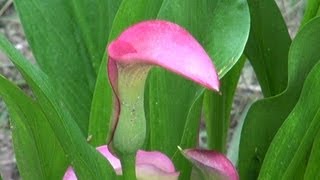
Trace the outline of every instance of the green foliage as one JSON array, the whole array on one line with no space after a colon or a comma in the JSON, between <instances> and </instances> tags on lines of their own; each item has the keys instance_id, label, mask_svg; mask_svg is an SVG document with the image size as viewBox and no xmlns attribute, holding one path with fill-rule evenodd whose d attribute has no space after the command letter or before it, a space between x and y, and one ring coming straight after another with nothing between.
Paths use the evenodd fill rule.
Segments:
<instances>
[{"instance_id":1,"label":"green foliage","mask_svg":"<svg viewBox=\"0 0 320 180\"><path fill-rule=\"evenodd\" d=\"M308 0L307 3L307 7L306 7L304 15L301 26L305 25L308 22L313 18L320 15L319 13L320 13L319 9L320 7L320 0Z\"/></svg>"},{"instance_id":2,"label":"green foliage","mask_svg":"<svg viewBox=\"0 0 320 180\"><path fill-rule=\"evenodd\" d=\"M240 0L231 1L215 0L97 0L93 1L79 0L66 1L60 0L43 1L39 0L14 0L27 39L38 64L34 65L27 60L1 35L0 40L0 48L12 61L21 73L32 90L35 98L28 97L15 85L0 75L0 94L8 107L11 119L14 146L19 170L23 179L61 179L68 165L73 165L79 179L116 179L113 169L93 147L109 143L111 139L112 92L106 72L107 54L105 50L108 43L116 38L124 29L138 22L149 19L162 19L172 21L186 28L203 46L213 60L221 80L221 94L210 92L191 82L162 69L154 68L149 75L145 91L144 107L147 120L147 139L144 149L161 151L172 159L182 179L189 179L192 167L177 150L178 145L184 149L197 147L201 112L204 107L210 148L226 153L226 145L232 101L238 80L246 57L250 60L260 83L265 98L254 103L246 114L241 135L238 165L239 172L242 179L314 178L320 176L318 169L320 156L319 150L320 142L319 105L320 35L319 0L309 0L299 33L292 42L278 7L274 1ZM239 136L231 144L237 153Z\"/></svg>"},{"instance_id":3,"label":"green foliage","mask_svg":"<svg viewBox=\"0 0 320 180\"><path fill-rule=\"evenodd\" d=\"M301 79L304 85L298 101L293 109L280 128L272 141L265 158L259 177L263 179L283 178L288 179L298 177L305 167L304 160L307 158L314 139L320 127L319 118L320 118L319 109L320 105L319 82L320 65L315 65L320 59L320 54L318 50L320 46L319 38L315 38L314 35L320 27L320 18L316 18L304 27L297 36L290 51L289 57L296 58L296 61L301 61L301 58L304 57L304 63L310 65L310 67L300 65L299 68L303 68L306 79ZM305 47L306 41L317 47L311 48ZM310 59L307 58L306 54L309 54ZM285 144L285 147L280 145Z\"/></svg>"},{"instance_id":4,"label":"green foliage","mask_svg":"<svg viewBox=\"0 0 320 180\"><path fill-rule=\"evenodd\" d=\"M258 174L266 152L273 138L284 121L295 106L300 96L301 90L304 83L305 79L310 71L320 58L319 48L319 38L315 38L316 33L319 28L319 19L317 18L299 32L291 45L289 53L289 77L287 89L282 93L276 96L258 101L252 105L247 115L241 136L239 163L240 176L245 179L254 179Z\"/></svg>"},{"instance_id":5,"label":"green foliage","mask_svg":"<svg viewBox=\"0 0 320 180\"><path fill-rule=\"evenodd\" d=\"M273 96L282 92L286 86L287 82L288 56L289 47L291 42L286 26L277 5L274 1L258 1L248 0L251 18L251 29L249 39L246 46L245 53L249 59L255 71L265 97ZM267 98L262 100L255 102L249 110L245 120L241 136L240 152L239 157L239 170L241 178L248 179L255 179L259 173L259 169L267 149L274 135L286 116L290 111L296 100L292 97L288 103L286 99L282 99L277 102Z\"/></svg>"},{"instance_id":6,"label":"green foliage","mask_svg":"<svg viewBox=\"0 0 320 180\"><path fill-rule=\"evenodd\" d=\"M62 149L54 135L42 110L36 102L26 95L17 87L2 76L0 76L0 93L9 108L9 110L11 117L11 122L14 147L20 147L15 149L15 153L21 176L25 179L61 179L63 173L67 167L67 163ZM46 136L42 135L46 134Z\"/></svg>"},{"instance_id":7,"label":"green foliage","mask_svg":"<svg viewBox=\"0 0 320 180\"><path fill-rule=\"evenodd\" d=\"M289 48L291 41L287 28L280 11L274 1L262 1L248 0L250 10L251 22L250 36L246 45L245 54L247 56L255 71L263 93L265 97L273 96L279 94L285 89L287 84L288 54Z\"/></svg>"},{"instance_id":8,"label":"green foliage","mask_svg":"<svg viewBox=\"0 0 320 180\"><path fill-rule=\"evenodd\" d=\"M67 111L61 106L56 97L58 97L53 86L46 75L40 69L33 65L27 60L7 41L1 35L0 42L0 47L4 53L8 55L8 56L18 69L25 79L33 91L39 105L47 118L47 121L53 131L55 136L59 142L69 162L72 162L78 176L86 179L93 177L112 177L114 173L105 161L100 154L95 151L91 146L87 145L86 140L80 129ZM16 98L11 98L9 102L11 106L18 103ZM46 136L46 130L48 131L51 129L46 129L38 136ZM31 152L24 151L26 157ZM90 156L83 156L83 154L90 154ZM95 172L98 168L101 171ZM20 117L18 118L24 119L24 117ZM62 163L60 166L64 166Z\"/></svg>"},{"instance_id":9,"label":"green foliage","mask_svg":"<svg viewBox=\"0 0 320 180\"><path fill-rule=\"evenodd\" d=\"M311 152L308 162L308 164L306 168L306 171L304 175L304 179L311 179L315 178L316 179L320 178L320 173L318 169L319 167L320 154L319 150L320 146L320 133L319 129L318 132L314 139L314 141Z\"/></svg>"}]
</instances>

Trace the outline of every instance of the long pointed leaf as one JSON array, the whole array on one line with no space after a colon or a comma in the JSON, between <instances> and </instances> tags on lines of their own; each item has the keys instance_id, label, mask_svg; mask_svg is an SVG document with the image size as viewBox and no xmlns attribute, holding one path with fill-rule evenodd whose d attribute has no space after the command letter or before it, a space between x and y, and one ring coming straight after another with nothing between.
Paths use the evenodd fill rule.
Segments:
<instances>
[{"instance_id":1,"label":"long pointed leaf","mask_svg":"<svg viewBox=\"0 0 320 180\"><path fill-rule=\"evenodd\" d=\"M251 26L249 39L245 50L245 54L250 61L255 71L263 93L265 97L273 96L279 94L286 88L287 82L288 60L288 53L291 40L285 23L280 11L277 6L274 0L266 1L262 1L248 0L251 18Z\"/></svg>"},{"instance_id":2,"label":"long pointed leaf","mask_svg":"<svg viewBox=\"0 0 320 180\"><path fill-rule=\"evenodd\" d=\"M259 176L259 179L292 179L296 178L300 180L299 176L303 175L304 169L306 165L305 163L316 135L320 128L320 95L319 91L320 87L319 80L320 82L320 63L318 63L312 70L305 81L299 100L293 110L280 128L272 141L264 160Z\"/></svg>"},{"instance_id":3,"label":"long pointed leaf","mask_svg":"<svg viewBox=\"0 0 320 180\"><path fill-rule=\"evenodd\" d=\"M248 113L242 130L240 146L239 169L240 177L244 179L256 179L266 152L274 136L297 102L299 98L304 81L307 75L320 58L319 47L320 49L320 34L317 33L320 26L320 18L316 18L303 28L302 28L292 43L289 52L289 58L288 77L289 77L287 89L282 94L255 102L251 107Z\"/></svg>"},{"instance_id":4,"label":"long pointed leaf","mask_svg":"<svg viewBox=\"0 0 320 180\"><path fill-rule=\"evenodd\" d=\"M4 99L8 107L11 118L10 120L12 128L13 142L18 166L20 174L23 179L61 179L64 172L67 166L67 162L63 151L56 138L41 109L37 103L27 96L17 87L0 75L0 94Z\"/></svg>"},{"instance_id":5,"label":"long pointed leaf","mask_svg":"<svg viewBox=\"0 0 320 180\"><path fill-rule=\"evenodd\" d=\"M121 0L97 0L93 1L81 0L72 0L70 6L73 11L74 15L74 20L77 24L80 30L79 34L83 37L83 41L80 43L84 43L86 49L89 56L88 58L91 62L96 74L97 74L100 66L103 55L104 54L108 38L112 25L114 17L120 5ZM65 6L70 5L64 2Z\"/></svg>"},{"instance_id":6,"label":"long pointed leaf","mask_svg":"<svg viewBox=\"0 0 320 180\"><path fill-rule=\"evenodd\" d=\"M15 5L21 20L27 38L38 64L55 86L59 100L70 113L73 118L81 129L84 135L87 135L90 110L97 72L106 47L107 40L113 19L121 0L92 1L80 0L75 1L53 0L49 1L35 0L29 1L19 0L15 0Z\"/></svg>"},{"instance_id":7,"label":"long pointed leaf","mask_svg":"<svg viewBox=\"0 0 320 180\"><path fill-rule=\"evenodd\" d=\"M77 125L68 112L65 110L63 105L56 99L57 95L54 86L50 82L48 78L41 70L34 66L28 61L2 36L0 38L0 47L8 56L22 74L34 93L40 106L45 114L49 124L53 130L55 135L64 151L68 159L74 167L79 178L88 179L105 179L108 177L113 177L115 174L112 168L94 148L88 145L85 138Z\"/></svg>"}]
</instances>

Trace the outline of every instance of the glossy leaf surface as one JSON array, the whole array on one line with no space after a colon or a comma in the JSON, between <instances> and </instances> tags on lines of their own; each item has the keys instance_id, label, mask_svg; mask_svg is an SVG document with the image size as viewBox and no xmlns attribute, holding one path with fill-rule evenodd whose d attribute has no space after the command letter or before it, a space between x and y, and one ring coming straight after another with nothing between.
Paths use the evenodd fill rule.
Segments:
<instances>
[{"instance_id":1,"label":"glossy leaf surface","mask_svg":"<svg viewBox=\"0 0 320 180\"><path fill-rule=\"evenodd\" d=\"M287 84L288 54L289 48L291 41L286 25L279 9L274 1L264 1L248 0L249 8L250 9L251 23L250 35L245 50L245 54L250 61L255 71L263 93L265 97L268 97L276 95L280 93L285 89Z\"/></svg>"},{"instance_id":2,"label":"glossy leaf surface","mask_svg":"<svg viewBox=\"0 0 320 180\"><path fill-rule=\"evenodd\" d=\"M287 179L298 178L300 175L300 171L304 171L310 150L317 134L320 128L320 95L319 91L320 87L319 80L320 82L320 64L318 63L309 74L305 81L299 100L294 108L278 131L271 143L264 160L259 176L260 179L277 179L282 178Z\"/></svg>"},{"instance_id":3,"label":"glossy leaf surface","mask_svg":"<svg viewBox=\"0 0 320 180\"><path fill-rule=\"evenodd\" d=\"M319 40L320 36L317 32L320 27L320 19L316 18L300 31L292 43L289 52L288 87L284 92L279 95L261 100L258 101L252 105L248 113L242 130L240 146L239 169L240 177L246 179L256 179L266 152L275 134L294 107L299 98L303 84L307 76L310 71L320 58L319 50L320 46Z\"/></svg>"}]
</instances>

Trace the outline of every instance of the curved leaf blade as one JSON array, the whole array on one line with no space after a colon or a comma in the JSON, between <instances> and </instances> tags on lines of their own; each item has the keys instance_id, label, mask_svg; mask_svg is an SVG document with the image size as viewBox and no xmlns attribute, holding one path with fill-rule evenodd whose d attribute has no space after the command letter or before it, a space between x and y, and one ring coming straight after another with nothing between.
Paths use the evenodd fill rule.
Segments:
<instances>
[{"instance_id":1,"label":"curved leaf blade","mask_svg":"<svg viewBox=\"0 0 320 180\"><path fill-rule=\"evenodd\" d=\"M320 78L320 63L318 63L312 70L305 81L300 97L296 105L288 117L284 122L273 139L267 152L259 175L259 179L277 179L282 178L287 179L298 178L301 172L304 172L305 165L304 162L308 156L316 135L320 128L320 94L319 92L320 86L319 82Z\"/></svg>"},{"instance_id":2,"label":"curved leaf blade","mask_svg":"<svg viewBox=\"0 0 320 180\"><path fill-rule=\"evenodd\" d=\"M250 34L247 45L246 44L245 54L250 61L255 71L263 93L265 97L268 97L276 95L282 92L287 87L288 53L291 41L286 25L279 9L274 1L264 1L248 0L251 18L251 25Z\"/></svg>"},{"instance_id":3,"label":"curved leaf blade","mask_svg":"<svg viewBox=\"0 0 320 180\"><path fill-rule=\"evenodd\" d=\"M320 34L317 32L320 27L320 18L315 18L298 33L291 45L289 50L288 85L287 89L279 95L261 100L254 103L250 108L245 121L241 135L239 165L239 173L241 178L246 179L256 179L260 168L267 150L274 136L297 102L299 98L306 77L312 68L318 61L320 58L319 47L320 49Z\"/></svg>"},{"instance_id":4,"label":"curved leaf blade","mask_svg":"<svg viewBox=\"0 0 320 180\"><path fill-rule=\"evenodd\" d=\"M47 74L49 78L55 86L58 97L81 129L84 135L87 135L89 123L89 116L93 93L98 69L105 50L112 22L121 0L93 1L80 0L74 1L55 0L49 1L34 0L30 1L16 0L15 5L20 17L27 38L37 62L43 71Z\"/></svg>"},{"instance_id":5,"label":"curved leaf blade","mask_svg":"<svg viewBox=\"0 0 320 180\"><path fill-rule=\"evenodd\" d=\"M308 0L307 3L307 7L306 7L302 22L301 23L301 27L303 26L313 18L320 15L319 12L320 4L320 0Z\"/></svg>"},{"instance_id":6,"label":"curved leaf blade","mask_svg":"<svg viewBox=\"0 0 320 180\"><path fill-rule=\"evenodd\" d=\"M12 132L14 148L20 175L25 179L61 179L64 171L67 166L67 162L63 151L53 133L50 126L46 120L46 118L38 104L26 95L17 87L0 75L0 94L4 99L8 107L11 118L10 120L12 128Z\"/></svg>"},{"instance_id":7,"label":"curved leaf blade","mask_svg":"<svg viewBox=\"0 0 320 180\"><path fill-rule=\"evenodd\" d=\"M60 102L56 99L57 95L54 86L50 82L48 78L41 70L34 66L27 60L2 36L0 36L0 47L8 56L23 76L33 91L41 108L45 114L46 118L68 159L74 167L79 178L90 179L105 179L108 177L114 177L115 174L111 166L107 164L102 156L92 147L88 145L84 136L80 129L70 115L64 108Z\"/></svg>"}]
</instances>

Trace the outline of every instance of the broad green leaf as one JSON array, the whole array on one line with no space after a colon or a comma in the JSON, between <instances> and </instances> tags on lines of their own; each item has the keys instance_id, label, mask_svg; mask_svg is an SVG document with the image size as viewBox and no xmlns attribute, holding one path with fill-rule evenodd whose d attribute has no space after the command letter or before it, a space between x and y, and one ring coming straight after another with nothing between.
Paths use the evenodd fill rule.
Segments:
<instances>
[{"instance_id":1,"label":"broad green leaf","mask_svg":"<svg viewBox=\"0 0 320 180\"><path fill-rule=\"evenodd\" d=\"M319 179L320 177L319 165L320 157L320 150L319 152L320 146L320 130L318 130L318 132L314 140L312 148L309 159L307 167L305 172L304 179Z\"/></svg>"},{"instance_id":2,"label":"broad green leaf","mask_svg":"<svg viewBox=\"0 0 320 180\"><path fill-rule=\"evenodd\" d=\"M319 80L320 82L320 63L318 63L309 74L306 79L299 99L296 105L276 134L267 152L259 175L259 179L302 179L299 176L306 166L305 161L307 159L315 137L320 129L320 95L319 91L320 87Z\"/></svg>"},{"instance_id":3,"label":"broad green leaf","mask_svg":"<svg viewBox=\"0 0 320 180\"><path fill-rule=\"evenodd\" d=\"M121 0L92 1L80 0L75 1L53 0L49 1L35 0L30 1L20 0L15 0L15 5L21 20L27 38L37 62L41 68L48 76L55 86L55 91L57 91L57 98L71 114L72 118L76 120L84 135L87 135L90 109L98 68L104 53L111 24L114 16Z\"/></svg>"},{"instance_id":4,"label":"broad green leaf","mask_svg":"<svg viewBox=\"0 0 320 180\"><path fill-rule=\"evenodd\" d=\"M87 144L86 140L82 132L63 105L57 99L57 92L54 85L52 85L49 79L40 69L33 65L27 60L2 36L0 36L0 47L4 53L8 55L8 56L23 76L32 90L48 122L60 144L66 156L76 171L79 178L86 179L106 179L107 177L112 178L115 174L112 168L98 152L94 148Z\"/></svg>"},{"instance_id":5,"label":"broad green leaf","mask_svg":"<svg viewBox=\"0 0 320 180\"><path fill-rule=\"evenodd\" d=\"M15 154L20 174L23 179L61 179L67 167L67 162L63 151L52 131L52 130L46 118L38 104L29 97L24 94L21 90L6 79L0 75L0 95L7 104L11 118L10 119Z\"/></svg>"},{"instance_id":6,"label":"broad green leaf","mask_svg":"<svg viewBox=\"0 0 320 180\"><path fill-rule=\"evenodd\" d=\"M267 150L274 136L297 102L299 98L303 84L308 74L312 68L318 61L320 58L320 35L318 31L320 27L320 18L316 18L301 29L292 43L289 52L288 59L289 57L288 66L288 86L286 90L279 95L261 100L254 103L251 107L248 113L242 130L240 146L239 166L239 171L241 179L256 179L260 168Z\"/></svg>"},{"instance_id":7,"label":"broad green leaf","mask_svg":"<svg viewBox=\"0 0 320 180\"><path fill-rule=\"evenodd\" d=\"M248 0L251 18L251 26L249 38L246 46L245 53L252 65L255 71L263 93L265 97L268 97L276 95L280 93L285 89L287 84L288 54L289 48L291 41L286 25L278 8L274 0L264 1Z\"/></svg>"},{"instance_id":8,"label":"broad green leaf","mask_svg":"<svg viewBox=\"0 0 320 180\"><path fill-rule=\"evenodd\" d=\"M209 0L193 1L189 0L185 1L181 0L173 0L175 1L164 0L163 4L159 12L158 18L163 19L167 19L176 22L184 27L192 33L204 47L213 59L219 75L222 77L235 65L241 54L244 48L244 44L247 40L249 31L248 31L250 19L248 9L247 2L242 0L238 0L234 2L228 1ZM236 26L237 31L233 30Z\"/></svg>"},{"instance_id":9,"label":"broad green leaf","mask_svg":"<svg viewBox=\"0 0 320 180\"><path fill-rule=\"evenodd\" d=\"M304 14L303 19L301 23L301 27L311 20L313 18L320 15L319 13L320 5L320 0L308 0L307 3L307 4Z\"/></svg>"},{"instance_id":10,"label":"broad green leaf","mask_svg":"<svg viewBox=\"0 0 320 180\"><path fill-rule=\"evenodd\" d=\"M95 91L93 96L93 100L91 109L89 125L89 136L91 140L90 143L96 146L104 144L110 141L110 131L108 131L110 127L110 121L112 105L112 91L107 77L106 64L107 58L107 54L105 54L100 67L98 74ZM123 0L114 19L114 21L109 37L109 42L115 38L126 28L133 24L146 19L150 19L155 18L161 4L163 0L153 0L155 1L141 0L136 1L130 0Z\"/></svg>"},{"instance_id":11,"label":"broad green leaf","mask_svg":"<svg viewBox=\"0 0 320 180\"><path fill-rule=\"evenodd\" d=\"M246 57L242 56L237 63L220 81L221 85L220 89L221 95L210 91L206 91L205 95L204 106L206 123L206 127L208 136L208 145L209 149L213 149L222 153L225 153L226 151L227 138L230 121L230 116L234 94L236 89L237 85Z\"/></svg>"}]
</instances>

